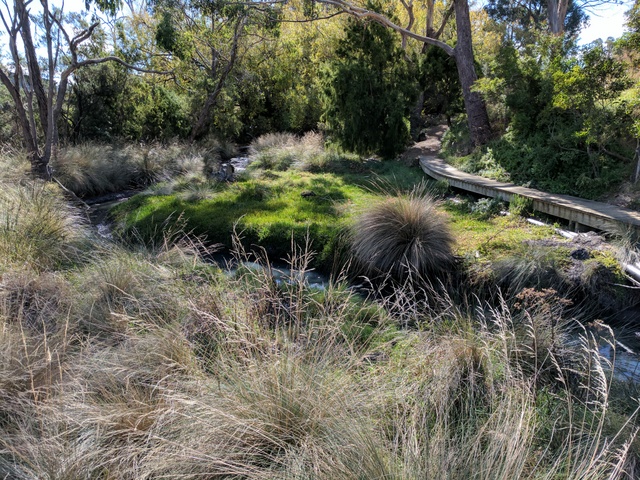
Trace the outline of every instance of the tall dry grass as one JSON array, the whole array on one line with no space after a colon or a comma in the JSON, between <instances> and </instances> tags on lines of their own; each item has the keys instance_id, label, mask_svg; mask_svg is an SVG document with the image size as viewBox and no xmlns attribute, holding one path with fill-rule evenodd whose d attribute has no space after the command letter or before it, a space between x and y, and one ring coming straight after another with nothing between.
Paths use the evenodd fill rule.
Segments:
<instances>
[{"instance_id":1,"label":"tall dry grass","mask_svg":"<svg viewBox=\"0 0 640 480\"><path fill-rule=\"evenodd\" d=\"M3 184L0 189L0 268L17 267L21 265L27 268L42 270L52 269L81 262L83 256L91 246L91 235L86 217L78 210L68 204L55 186L50 184L26 182L22 185Z\"/></svg>"},{"instance_id":2,"label":"tall dry grass","mask_svg":"<svg viewBox=\"0 0 640 480\"><path fill-rule=\"evenodd\" d=\"M262 259L262 268L241 268L231 276L199 259L198 250L170 242L153 250L131 250L115 245L97 247L73 269L51 265L46 269L5 264L0 293L0 478L34 479L116 478L121 479L182 478L310 479L397 478L507 479L570 478L574 479L635 478L634 460L637 456L633 413L613 427L622 414L612 411L610 366L587 333L571 337L564 334L562 308L549 313L532 307L533 295L524 312L513 310L507 301L495 305L460 303L441 292L431 292L429 304L409 289L373 301L362 299L339 281L329 283L323 292L310 288L301 272L309 267L309 253L294 249L291 274L277 281L267 260Z\"/></svg>"},{"instance_id":3,"label":"tall dry grass","mask_svg":"<svg viewBox=\"0 0 640 480\"><path fill-rule=\"evenodd\" d=\"M288 133L275 133L263 135L250 144L250 154L253 160L250 168L262 168L270 170L286 170L290 168L306 171L316 172L339 171L353 171L361 168L361 160L358 156L325 148L325 140L321 134L316 132L309 132L302 136L298 136Z\"/></svg>"},{"instance_id":4,"label":"tall dry grass","mask_svg":"<svg viewBox=\"0 0 640 480\"><path fill-rule=\"evenodd\" d=\"M134 188L143 187L155 182L190 173L204 173L208 154L206 149L177 144L163 145L158 144L118 146L86 143L73 147L69 147L61 151L57 159L52 164L55 178L68 189L80 197L92 196Z\"/></svg>"}]
</instances>

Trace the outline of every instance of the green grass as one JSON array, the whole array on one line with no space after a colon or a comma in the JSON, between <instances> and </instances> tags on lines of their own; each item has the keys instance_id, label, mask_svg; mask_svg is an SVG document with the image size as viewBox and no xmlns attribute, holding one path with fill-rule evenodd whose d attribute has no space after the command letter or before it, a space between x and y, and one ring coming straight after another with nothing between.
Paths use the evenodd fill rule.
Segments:
<instances>
[{"instance_id":1,"label":"green grass","mask_svg":"<svg viewBox=\"0 0 640 480\"><path fill-rule=\"evenodd\" d=\"M167 195L141 194L116 208L114 214L126 235L134 233L145 241L158 241L168 225L178 225L186 231L205 238L207 243L231 247L234 228L241 235L246 246L261 245L274 259L285 258L290 252L292 237L296 243L303 243L308 234L313 250L319 253L319 264L326 266L330 265L336 236L347 226L354 213L380 195L382 190L404 191L422 179L422 175L401 165L378 162L365 169L360 161L353 161L352 170L356 173L342 173L350 168L342 162L335 167L340 172L314 173L298 170L276 171L255 170L252 175L233 183L220 186L206 199L190 201L174 193Z\"/></svg>"},{"instance_id":2,"label":"green grass","mask_svg":"<svg viewBox=\"0 0 640 480\"><path fill-rule=\"evenodd\" d=\"M199 246L180 236L148 246L117 244L82 235L82 255L75 255L77 238L68 234L87 227L54 189L42 196L9 195L0 205L0 218L10 219L0 234L0 246L9 248L11 239L24 237L17 254L3 264L0 286L0 478L43 479L241 478L249 480L279 479L428 478L475 479L636 479L640 448L634 436L637 404L608 372L608 363L587 331L568 339L564 326L570 319L556 293L532 290L516 298L498 298L493 304L481 301L473 284L464 284L457 296L439 289L428 297L399 287L364 299L334 277L325 290L311 289L298 274L287 283L276 282L265 259L261 269L241 269L231 276L202 261ZM211 188L212 198L186 201L178 190L172 197L140 196L134 202L172 201L200 205L229 194L225 209L239 199L257 206L256 195L275 202L273 212L292 204L291 216L307 201L293 193L320 178L329 195L333 185L342 196L310 209L314 219L329 216L321 209L331 207L336 222L379 195L366 188L375 178L367 175L313 174L290 171ZM497 217L482 220L450 205L447 210L462 249L491 245L483 256L513 253L525 234L517 220ZM310 268L309 253L299 249L291 260L293 271ZM54 225L65 227L37 229L40 209L48 215L57 212ZM14 214L18 205L31 216L23 225ZM405 172L396 166L380 165L397 173Z\"/></svg>"},{"instance_id":3,"label":"green grass","mask_svg":"<svg viewBox=\"0 0 640 480\"><path fill-rule=\"evenodd\" d=\"M555 236L553 226L541 227L530 224L524 219L515 215L505 216L493 216L486 218L471 214L471 210L467 201L458 199L457 203L450 201L444 202L444 209L449 214L450 226L456 239L456 253L463 256L468 255L475 255L475 253L487 260L494 260L519 250L523 241L538 240Z\"/></svg>"}]
</instances>

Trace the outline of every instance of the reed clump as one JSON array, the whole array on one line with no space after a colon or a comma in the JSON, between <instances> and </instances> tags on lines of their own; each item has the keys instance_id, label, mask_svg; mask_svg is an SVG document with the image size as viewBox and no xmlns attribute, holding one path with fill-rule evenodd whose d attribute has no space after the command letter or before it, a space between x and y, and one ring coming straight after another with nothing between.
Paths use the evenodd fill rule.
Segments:
<instances>
[{"instance_id":1,"label":"reed clump","mask_svg":"<svg viewBox=\"0 0 640 480\"><path fill-rule=\"evenodd\" d=\"M451 268L454 263L453 247L454 241L445 217L438 209L436 201L418 188L408 195L402 196L389 196L366 207L356 219L352 228L351 244L354 259L367 275L380 276L390 275L397 279L404 280L411 274L426 278L430 275L438 275Z\"/></svg>"}]
</instances>

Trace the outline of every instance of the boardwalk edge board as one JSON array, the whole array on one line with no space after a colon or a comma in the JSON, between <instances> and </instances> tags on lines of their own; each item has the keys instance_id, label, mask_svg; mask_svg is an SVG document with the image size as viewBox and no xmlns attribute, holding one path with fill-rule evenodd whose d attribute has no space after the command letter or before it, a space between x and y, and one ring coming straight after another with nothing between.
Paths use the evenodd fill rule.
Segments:
<instances>
[{"instance_id":1,"label":"boardwalk edge board","mask_svg":"<svg viewBox=\"0 0 640 480\"><path fill-rule=\"evenodd\" d=\"M549 215L567 220L577 231L582 226L605 231L615 231L621 228L632 228L640 231L640 213L600 202L582 199L568 195L550 194L537 190L497 181L466 173L446 164L441 158L420 156L420 166L425 173L436 180L445 180L453 187L488 197L497 198L509 202L517 195L532 200L534 210Z\"/></svg>"}]
</instances>

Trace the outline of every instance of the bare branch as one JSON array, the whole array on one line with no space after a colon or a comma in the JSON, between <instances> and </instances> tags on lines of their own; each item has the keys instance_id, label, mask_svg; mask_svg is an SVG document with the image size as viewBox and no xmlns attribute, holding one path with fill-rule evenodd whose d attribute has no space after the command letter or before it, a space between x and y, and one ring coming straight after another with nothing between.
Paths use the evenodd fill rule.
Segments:
<instances>
[{"instance_id":1,"label":"bare branch","mask_svg":"<svg viewBox=\"0 0 640 480\"><path fill-rule=\"evenodd\" d=\"M433 36L437 39L441 36L445 28L447 23L454 11L454 7L453 3L452 3L445 12L443 19L440 26L438 30Z\"/></svg>"},{"instance_id":2,"label":"bare branch","mask_svg":"<svg viewBox=\"0 0 640 480\"><path fill-rule=\"evenodd\" d=\"M382 25L421 42L439 47L445 51L450 56L455 57L455 50L449 45L437 39L430 37L417 34L406 29L396 24L380 13L355 6L343 0L317 0L322 3L335 6L341 9L346 13L360 19L370 19Z\"/></svg>"},{"instance_id":3,"label":"bare branch","mask_svg":"<svg viewBox=\"0 0 640 480\"><path fill-rule=\"evenodd\" d=\"M409 32L413 26L415 19L413 9L413 0L409 0L408 4L405 0L401 0L401 2L407 12L409 18L407 26L404 28ZM402 37L402 49L405 50L406 48L407 38L405 33L401 33Z\"/></svg>"},{"instance_id":4,"label":"bare branch","mask_svg":"<svg viewBox=\"0 0 640 480\"><path fill-rule=\"evenodd\" d=\"M277 19L281 23L310 23L322 20L327 20L346 13L348 12L342 10L335 13L328 15L320 17L316 17L307 19L308 18L302 19ZM276 20L275 17L270 17L271 20Z\"/></svg>"},{"instance_id":5,"label":"bare branch","mask_svg":"<svg viewBox=\"0 0 640 480\"><path fill-rule=\"evenodd\" d=\"M174 71L160 71L136 66L128 63L116 56L109 56L95 59L89 59L81 61L67 68L66 72L70 70L69 74L81 67L109 62L111 61L138 72L160 75L173 75Z\"/></svg>"},{"instance_id":6,"label":"bare branch","mask_svg":"<svg viewBox=\"0 0 640 480\"><path fill-rule=\"evenodd\" d=\"M70 42L70 47L73 49L77 48L77 46L86 40L90 38L94 31L98 26L100 22L96 22L90 26L86 29L78 33Z\"/></svg>"}]
</instances>

